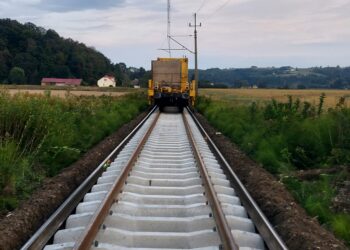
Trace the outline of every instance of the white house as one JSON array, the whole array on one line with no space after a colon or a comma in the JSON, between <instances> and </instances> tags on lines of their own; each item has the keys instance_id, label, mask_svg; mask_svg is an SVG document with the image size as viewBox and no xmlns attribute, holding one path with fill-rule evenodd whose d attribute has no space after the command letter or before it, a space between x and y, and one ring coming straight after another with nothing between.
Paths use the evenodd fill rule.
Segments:
<instances>
[{"instance_id":1,"label":"white house","mask_svg":"<svg viewBox=\"0 0 350 250\"><path fill-rule=\"evenodd\" d=\"M97 83L98 87L116 87L116 82L115 77L106 75L107 76L102 77Z\"/></svg>"}]
</instances>

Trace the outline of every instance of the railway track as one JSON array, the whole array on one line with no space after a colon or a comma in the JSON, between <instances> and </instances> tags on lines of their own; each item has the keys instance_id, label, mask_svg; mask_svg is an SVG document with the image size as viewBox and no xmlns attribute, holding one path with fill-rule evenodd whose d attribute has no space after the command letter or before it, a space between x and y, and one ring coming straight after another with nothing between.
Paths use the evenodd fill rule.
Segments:
<instances>
[{"instance_id":1,"label":"railway track","mask_svg":"<svg viewBox=\"0 0 350 250\"><path fill-rule=\"evenodd\" d=\"M47 250L70 249L214 249L287 249L208 136L189 111L185 110L183 114L173 113L160 113L155 108L147 117L88 179L26 244L22 249L43 249ZM110 165L105 164L108 159L114 159Z\"/></svg>"}]
</instances>

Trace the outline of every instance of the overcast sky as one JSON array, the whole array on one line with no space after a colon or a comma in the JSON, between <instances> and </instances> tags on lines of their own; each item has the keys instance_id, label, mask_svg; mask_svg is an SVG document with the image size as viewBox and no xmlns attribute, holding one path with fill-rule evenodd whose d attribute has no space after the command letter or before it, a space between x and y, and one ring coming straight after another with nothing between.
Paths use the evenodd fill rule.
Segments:
<instances>
[{"instance_id":1,"label":"overcast sky","mask_svg":"<svg viewBox=\"0 0 350 250\"><path fill-rule=\"evenodd\" d=\"M193 49L193 29L188 27L188 23L193 21L193 13L198 11L198 20L203 23L199 31L199 68L206 68L218 67L222 68L260 66L282 66L289 65L297 67L322 66L350 66L350 0L172 0L172 35L187 47ZM103 53L114 62L124 62L129 66L150 68L150 61L159 56L168 56L159 48L167 48L166 36L167 0L0 0L0 17L15 19L23 23L30 22L48 29L54 29L63 37L69 37L94 47ZM173 54L177 56L187 55L193 63L191 54L181 51ZM171 45L176 48L175 44Z\"/></svg>"}]
</instances>

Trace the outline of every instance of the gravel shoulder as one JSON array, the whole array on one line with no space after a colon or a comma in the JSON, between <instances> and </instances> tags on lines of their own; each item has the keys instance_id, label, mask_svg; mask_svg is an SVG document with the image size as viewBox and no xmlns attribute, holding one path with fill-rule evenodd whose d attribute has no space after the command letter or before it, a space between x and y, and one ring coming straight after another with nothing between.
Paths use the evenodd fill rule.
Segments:
<instances>
[{"instance_id":1,"label":"gravel shoulder","mask_svg":"<svg viewBox=\"0 0 350 250\"><path fill-rule=\"evenodd\" d=\"M197 113L195 115L226 159L232 168L246 187L250 194L255 200L288 247L290 250L309 249L318 249L322 250L337 249L347 249L344 243L336 238L333 234L321 226L316 219L308 216L305 211L295 200L287 189L272 175L268 172L259 164L252 160L246 155L234 144L227 138L216 131L201 114Z\"/></svg>"}]
</instances>

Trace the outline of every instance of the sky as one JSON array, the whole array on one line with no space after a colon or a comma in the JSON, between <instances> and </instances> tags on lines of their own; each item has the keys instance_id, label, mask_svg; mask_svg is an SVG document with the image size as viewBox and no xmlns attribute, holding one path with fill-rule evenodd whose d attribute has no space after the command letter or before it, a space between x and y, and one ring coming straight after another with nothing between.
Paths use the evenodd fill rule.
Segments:
<instances>
[{"instance_id":1,"label":"sky","mask_svg":"<svg viewBox=\"0 0 350 250\"><path fill-rule=\"evenodd\" d=\"M241 68L253 66L266 67L292 66L297 67L326 66L350 66L350 0L186 0L171 0L171 35L188 49L193 50L193 28L189 28L189 23L193 23L193 13L198 12L198 21L203 24L198 30L199 68ZM79 41L102 52L113 62L123 62L130 66L150 68L151 60L160 57L168 57L167 53L161 49L167 49L167 0L0 0L0 18L8 18L15 19L22 23L31 22L39 26L57 31L61 36ZM193 53L177 50L171 54L175 57L187 56L193 68ZM171 47L175 49L181 48L172 42Z\"/></svg>"}]
</instances>

